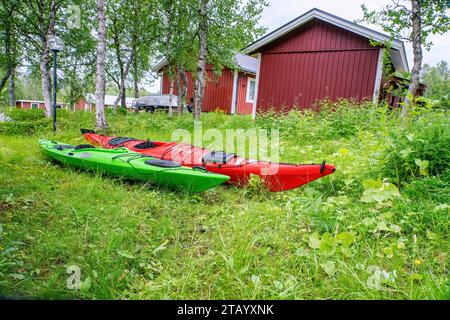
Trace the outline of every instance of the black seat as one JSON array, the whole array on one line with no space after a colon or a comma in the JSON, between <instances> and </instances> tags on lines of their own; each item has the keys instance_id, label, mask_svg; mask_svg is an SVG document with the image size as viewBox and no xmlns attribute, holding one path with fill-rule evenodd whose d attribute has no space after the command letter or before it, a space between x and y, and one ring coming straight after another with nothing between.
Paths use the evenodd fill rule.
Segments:
<instances>
[{"instance_id":1,"label":"black seat","mask_svg":"<svg viewBox=\"0 0 450 320\"><path fill-rule=\"evenodd\" d=\"M211 152L203 156L202 161L204 163L218 163L225 164L229 162L232 159L236 157L236 154L232 153L228 154L223 151L211 151Z\"/></svg>"},{"instance_id":2,"label":"black seat","mask_svg":"<svg viewBox=\"0 0 450 320\"><path fill-rule=\"evenodd\" d=\"M145 149L154 148L155 146L152 141L147 141L134 145L134 148L138 149L142 150L140 149Z\"/></svg>"},{"instance_id":3,"label":"black seat","mask_svg":"<svg viewBox=\"0 0 450 320\"><path fill-rule=\"evenodd\" d=\"M86 149L90 149L95 148L95 146L88 144L81 144L74 147L75 150Z\"/></svg>"},{"instance_id":4,"label":"black seat","mask_svg":"<svg viewBox=\"0 0 450 320\"><path fill-rule=\"evenodd\" d=\"M58 151L62 151L66 149L72 149L76 147L72 145L67 145L57 144L59 145L55 145L55 149L60 150Z\"/></svg>"},{"instance_id":5,"label":"black seat","mask_svg":"<svg viewBox=\"0 0 450 320\"><path fill-rule=\"evenodd\" d=\"M181 167L181 165L180 164L173 161L157 159L156 159L145 160L145 164L150 165L166 168L174 168Z\"/></svg>"},{"instance_id":6,"label":"black seat","mask_svg":"<svg viewBox=\"0 0 450 320\"><path fill-rule=\"evenodd\" d=\"M107 143L112 146L117 146L129 141L133 141L137 139L125 137L116 137L114 138L113 138Z\"/></svg>"}]
</instances>

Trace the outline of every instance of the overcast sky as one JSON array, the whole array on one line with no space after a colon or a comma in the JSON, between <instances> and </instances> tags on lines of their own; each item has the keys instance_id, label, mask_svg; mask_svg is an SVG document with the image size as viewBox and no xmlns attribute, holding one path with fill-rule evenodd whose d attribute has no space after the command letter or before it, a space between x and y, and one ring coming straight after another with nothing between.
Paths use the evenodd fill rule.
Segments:
<instances>
[{"instance_id":1,"label":"overcast sky","mask_svg":"<svg viewBox=\"0 0 450 320\"><path fill-rule=\"evenodd\" d=\"M362 18L361 4L365 4L370 9L380 9L392 0L269 0L269 6L264 10L261 21L261 25L267 28L267 33L272 31L313 8L317 8L351 21L354 21ZM423 62L434 65L443 60L450 62L450 32L443 35L433 36L430 38L434 44L429 52L424 49L423 58ZM405 43L408 59L409 66L412 67L412 49L410 43ZM379 26L359 23L377 31L384 32ZM152 86L151 90L155 92L159 89L159 80ZM450 15L450 10L447 11Z\"/></svg>"}]
</instances>

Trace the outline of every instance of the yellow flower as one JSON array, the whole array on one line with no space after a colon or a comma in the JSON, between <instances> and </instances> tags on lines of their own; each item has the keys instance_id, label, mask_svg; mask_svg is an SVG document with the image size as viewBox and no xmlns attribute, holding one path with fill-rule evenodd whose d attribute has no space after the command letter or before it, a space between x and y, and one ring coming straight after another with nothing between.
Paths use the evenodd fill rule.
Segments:
<instances>
[{"instance_id":1,"label":"yellow flower","mask_svg":"<svg viewBox=\"0 0 450 320\"><path fill-rule=\"evenodd\" d=\"M416 259L414 262L416 266L417 264L417 266L422 264L424 262L420 259Z\"/></svg>"}]
</instances>

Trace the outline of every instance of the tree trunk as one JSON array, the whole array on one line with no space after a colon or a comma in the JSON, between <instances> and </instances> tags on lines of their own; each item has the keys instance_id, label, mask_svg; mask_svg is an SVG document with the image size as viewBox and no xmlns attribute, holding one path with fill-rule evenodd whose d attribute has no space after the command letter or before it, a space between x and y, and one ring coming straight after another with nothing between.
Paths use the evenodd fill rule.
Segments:
<instances>
[{"instance_id":1,"label":"tree trunk","mask_svg":"<svg viewBox=\"0 0 450 320\"><path fill-rule=\"evenodd\" d=\"M7 68L6 73L2 79L0 81L0 94L3 89L6 84L6 83L10 77L12 71L12 67L11 46L11 27L10 20L6 19L5 23L4 34L4 38L5 54L7 61Z\"/></svg>"},{"instance_id":2,"label":"tree trunk","mask_svg":"<svg viewBox=\"0 0 450 320\"><path fill-rule=\"evenodd\" d=\"M135 67L135 63L134 62L133 73L134 91L134 98L139 98L139 93L140 95L139 89L139 85L138 74L137 67Z\"/></svg>"},{"instance_id":3,"label":"tree trunk","mask_svg":"<svg viewBox=\"0 0 450 320\"><path fill-rule=\"evenodd\" d=\"M411 82L408 91L408 95L405 100L405 103L402 108L402 114L407 115L408 111L408 107L412 104L414 96L415 96L419 87L420 76L422 65L423 56L422 51L422 47L421 34L422 28L421 24L420 1L418 0L411 0L412 8L412 13L411 17L412 25L412 42L414 58L414 64L411 73Z\"/></svg>"},{"instance_id":4,"label":"tree trunk","mask_svg":"<svg viewBox=\"0 0 450 320\"><path fill-rule=\"evenodd\" d=\"M0 81L0 94L1 92L9 78L11 74L11 68L8 68L5 75Z\"/></svg>"},{"instance_id":5,"label":"tree trunk","mask_svg":"<svg viewBox=\"0 0 450 320\"><path fill-rule=\"evenodd\" d=\"M11 106L15 106L15 76L16 70L15 66L12 66L11 69L11 73L9 79L9 105Z\"/></svg>"},{"instance_id":6,"label":"tree trunk","mask_svg":"<svg viewBox=\"0 0 450 320\"><path fill-rule=\"evenodd\" d=\"M48 43L46 38L42 43L42 54L40 60L41 82L42 94L44 99L45 113L46 117L51 117L52 114L51 109L51 83L49 65L50 61Z\"/></svg>"},{"instance_id":7,"label":"tree trunk","mask_svg":"<svg viewBox=\"0 0 450 320\"><path fill-rule=\"evenodd\" d=\"M120 91L120 97L121 107L126 108L126 95L125 80L126 79L122 78L120 84L121 82Z\"/></svg>"},{"instance_id":8,"label":"tree trunk","mask_svg":"<svg viewBox=\"0 0 450 320\"><path fill-rule=\"evenodd\" d=\"M40 61L41 81L42 93L44 100L45 109L45 113L46 117L52 117L51 94L51 87L50 64L50 49L48 46L48 37L55 34L56 12L57 11L56 0L52 0L50 4L50 8L48 25L46 25L45 16L45 12L41 12L41 16L40 18L39 25L41 32L41 54Z\"/></svg>"},{"instance_id":9,"label":"tree trunk","mask_svg":"<svg viewBox=\"0 0 450 320\"><path fill-rule=\"evenodd\" d=\"M174 81L172 78L170 81L169 99L169 112L168 110L169 117L172 117L173 115L173 106L172 108L173 103L174 87Z\"/></svg>"},{"instance_id":10,"label":"tree trunk","mask_svg":"<svg viewBox=\"0 0 450 320\"><path fill-rule=\"evenodd\" d=\"M105 97L105 70L106 48L106 42L105 35L106 31L105 10L105 4L104 0L97 0L98 29L97 61L96 62L96 129L107 129L108 125L106 120L105 113L104 99Z\"/></svg>"},{"instance_id":11,"label":"tree trunk","mask_svg":"<svg viewBox=\"0 0 450 320\"><path fill-rule=\"evenodd\" d=\"M187 81L186 74L183 68L178 66L177 71L177 83L178 101L178 105L177 103L178 109L178 114L182 115L183 111L183 108L186 103L186 95L188 82Z\"/></svg>"},{"instance_id":12,"label":"tree trunk","mask_svg":"<svg viewBox=\"0 0 450 320\"><path fill-rule=\"evenodd\" d=\"M202 109L202 105L204 92L206 64L207 48L207 29L208 25L207 16L207 8L208 0L202 0L200 6L199 14L200 16L198 35L199 35L199 53L197 69L197 77L195 82L194 97L194 106L193 115L195 120L200 120Z\"/></svg>"},{"instance_id":13,"label":"tree trunk","mask_svg":"<svg viewBox=\"0 0 450 320\"><path fill-rule=\"evenodd\" d=\"M137 48L135 47L133 47L133 78L134 94L134 98L139 98L139 78L138 80L139 74L138 75L139 71ZM135 39L135 38L136 37L132 38Z\"/></svg>"},{"instance_id":14,"label":"tree trunk","mask_svg":"<svg viewBox=\"0 0 450 320\"><path fill-rule=\"evenodd\" d=\"M180 71L179 67L177 67L176 80L176 89L178 94L177 105L177 111L178 115L182 114L182 108L183 106L181 96L181 92L182 90L180 80Z\"/></svg>"}]
</instances>

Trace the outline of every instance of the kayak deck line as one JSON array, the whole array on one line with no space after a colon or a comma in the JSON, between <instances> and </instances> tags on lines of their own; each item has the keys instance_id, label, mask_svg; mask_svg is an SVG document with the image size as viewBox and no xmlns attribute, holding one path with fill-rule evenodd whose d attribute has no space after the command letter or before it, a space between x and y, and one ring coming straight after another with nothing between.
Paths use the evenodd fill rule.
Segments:
<instances>
[{"instance_id":1,"label":"kayak deck line","mask_svg":"<svg viewBox=\"0 0 450 320\"><path fill-rule=\"evenodd\" d=\"M98 134L91 130L82 129L81 131L88 142L109 149L113 149L117 147L115 144L110 144L110 141L125 141L121 146L126 147L128 150L157 158L162 160L175 161L183 166L194 167L202 167L209 171L229 176L231 178L226 182L240 186L244 186L248 184L252 175L259 176L269 191L275 192L288 190L296 188L315 180L331 174L335 172L335 165L327 164L325 160L320 163L307 164L285 163L280 163L269 161L263 161L241 157L233 153L227 153L223 151L216 151L183 143L154 141L146 140L134 139L126 137L111 137Z\"/></svg>"},{"instance_id":2,"label":"kayak deck line","mask_svg":"<svg viewBox=\"0 0 450 320\"><path fill-rule=\"evenodd\" d=\"M201 171L174 163L131 151L124 147L113 149L106 149L96 148L91 145L84 145L74 146L53 141L42 139L39 142L42 151L49 157L64 164L81 169L85 170L105 173L109 175L123 177L129 179L143 181L176 190L191 192L202 192L206 190L218 186L230 179L228 176L205 171Z\"/></svg>"}]
</instances>

